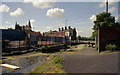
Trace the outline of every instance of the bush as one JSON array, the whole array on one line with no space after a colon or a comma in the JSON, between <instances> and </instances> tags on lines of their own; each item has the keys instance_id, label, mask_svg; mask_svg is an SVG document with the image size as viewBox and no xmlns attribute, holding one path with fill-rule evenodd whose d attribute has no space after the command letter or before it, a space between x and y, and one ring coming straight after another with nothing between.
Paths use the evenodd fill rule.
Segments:
<instances>
[{"instance_id":1,"label":"bush","mask_svg":"<svg viewBox=\"0 0 120 75\"><path fill-rule=\"evenodd\" d=\"M105 48L107 49L105 50L111 50L112 51L117 49L117 47L114 43L114 45L110 44L107 44Z\"/></svg>"},{"instance_id":2,"label":"bush","mask_svg":"<svg viewBox=\"0 0 120 75\"><path fill-rule=\"evenodd\" d=\"M65 49L60 49L60 52L65 52L67 50Z\"/></svg>"},{"instance_id":3,"label":"bush","mask_svg":"<svg viewBox=\"0 0 120 75\"><path fill-rule=\"evenodd\" d=\"M52 63L59 64L63 64L64 63L63 59L59 56L54 56L56 57L52 60L51 61Z\"/></svg>"}]
</instances>

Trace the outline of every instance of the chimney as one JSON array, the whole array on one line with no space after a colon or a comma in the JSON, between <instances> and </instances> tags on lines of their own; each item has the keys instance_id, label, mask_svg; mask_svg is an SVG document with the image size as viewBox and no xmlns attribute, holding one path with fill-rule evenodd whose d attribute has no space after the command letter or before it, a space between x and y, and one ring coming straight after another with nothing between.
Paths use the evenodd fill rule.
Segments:
<instances>
[{"instance_id":1,"label":"chimney","mask_svg":"<svg viewBox=\"0 0 120 75\"><path fill-rule=\"evenodd\" d=\"M73 29L76 31L76 28Z\"/></svg>"},{"instance_id":2,"label":"chimney","mask_svg":"<svg viewBox=\"0 0 120 75\"><path fill-rule=\"evenodd\" d=\"M59 30L60 31L61 31L60 27Z\"/></svg>"},{"instance_id":3,"label":"chimney","mask_svg":"<svg viewBox=\"0 0 120 75\"><path fill-rule=\"evenodd\" d=\"M67 30L67 27L65 25L65 30Z\"/></svg>"},{"instance_id":4,"label":"chimney","mask_svg":"<svg viewBox=\"0 0 120 75\"><path fill-rule=\"evenodd\" d=\"M62 32L64 30L63 26L62 28Z\"/></svg>"},{"instance_id":5,"label":"chimney","mask_svg":"<svg viewBox=\"0 0 120 75\"><path fill-rule=\"evenodd\" d=\"M70 29L71 29L71 26L67 27Z\"/></svg>"}]
</instances>

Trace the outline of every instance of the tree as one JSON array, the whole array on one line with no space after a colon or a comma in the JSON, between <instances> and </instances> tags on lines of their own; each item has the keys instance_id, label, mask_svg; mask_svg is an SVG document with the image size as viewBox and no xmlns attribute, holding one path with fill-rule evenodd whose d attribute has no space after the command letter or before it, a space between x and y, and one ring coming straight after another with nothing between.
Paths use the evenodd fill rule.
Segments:
<instances>
[{"instance_id":1,"label":"tree","mask_svg":"<svg viewBox=\"0 0 120 75\"><path fill-rule=\"evenodd\" d=\"M76 38L79 40L81 40L81 36L80 35Z\"/></svg>"},{"instance_id":2,"label":"tree","mask_svg":"<svg viewBox=\"0 0 120 75\"><path fill-rule=\"evenodd\" d=\"M103 12L101 14L100 12L97 16L96 14L96 21L94 21L95 26L94 24L93 28L94 32L92 33L92 37L96 37L98 33L98 29L101 27L108 26L120 26L120 24L116 22L115 21L115 17L111 16L111 13Z\"/></svg>"},{"instance_id":3,"label":"tree","mask_svg":"<svg viewBox=\"0 0 120 75\"><path fill-rule=\"evenodd\" d=\"M15 29L9 28L7 29L9 30L13 30Z\"/></svg>"}]
</instances>

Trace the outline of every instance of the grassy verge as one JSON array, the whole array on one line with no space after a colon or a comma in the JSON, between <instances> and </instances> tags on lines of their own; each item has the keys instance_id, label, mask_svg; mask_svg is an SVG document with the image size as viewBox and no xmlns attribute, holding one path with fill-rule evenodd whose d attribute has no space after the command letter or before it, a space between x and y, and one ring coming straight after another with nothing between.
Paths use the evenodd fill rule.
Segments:
<instances>
[{"instance_id":1,"label":"grassy verge","mask_svg":"<svg viewBox=\"0 0 120 75\"><path fill-rule=\"evenodd\" d=\"M68 53L80 52L81 51L88 46L85 44L79 44L81 45L70 46L69 44L69 47L73 47L74 48L65 49L61 49L60 52L56 52L57 54Z\"/></svg>"},{"instance_id":2,"label":"grassy verge","mask_svg":"<svg viewBox=\"0 0 120 75\"><path fill-rule=\"evenodd\" d=\"M48 73L52 73L61 74L65 74L65 72L62 68L64 67L62 65L64 62L61 57L57 56L51 55L47 61L46 59L46 62L38 66L31 71L30 74L33 73L44 73L42 74Z\"/></svg>"}]
</instances>

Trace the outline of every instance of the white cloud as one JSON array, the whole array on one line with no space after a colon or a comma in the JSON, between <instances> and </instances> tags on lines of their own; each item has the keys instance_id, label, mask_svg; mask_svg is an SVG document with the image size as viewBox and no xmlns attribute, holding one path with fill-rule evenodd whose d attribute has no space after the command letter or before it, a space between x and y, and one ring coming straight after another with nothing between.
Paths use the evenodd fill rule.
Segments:
<instances>
[{"instance_id":1,"label":"white cloud","mask_svg":"<svg viewBox=\"0 0 120 75\"><path fill-rule=\"evenodd\" d=\"M78 33L82 33L83 31L84 30L79 30Z\"/></svg>"},{"instance_id":2,"label":"white cloud","mask_svg":"<svg viewBox=\"0 0 120 75\"><path fill-rule=\"evenodd\" d=\"M11 22L7 21L5 21L5 24L11 24Z\"/></svg>"},{"instance_id":3,"label":"white cloud","mask_svg":"<svg viewBox=\"0 0 120 75\"><path fill-rule=\"evenodd\" d=\"M115 16L115 19L116 21L120 20L120 14L117 15L119 16Z\"/></svg>"},{"instance_id":4,"label":"white cloud","mask_svg":"<svg viewBox=\"0 0 120 75\"><path fill-rule=\"evenodd\" d=\"M15 10L15 11L10 13L11 16L16 16L14 17L22 16L24 13L22 9L21 8L17 8L17 10Z\"/></svg>"},{"instance_id":5,"label":"white cloud","mask_svg":"<svg viewBox=\"0 0 120 75\"><path fill-rule=\"evenodd\" d=\"M99 5L100 9L101 8L105 6L105 2L101 2Z\"/></svg>"},{"instance_id":6,"label":"white cloud","mask_svg":"<svg viewBox=\"0 0 120 75\"><path fill-rule=\"evenodd\" d=\"M90 19L92 22L96 21L96 15L92 15L90 18Z\"/></svg>"},{"instance_id":7,"label":"white cloud","mask_svg":"<svg viewBox=\"0 0 120 75\"><path fill-rule=\"evenodd\" d=\"M0 12L8 12L10 8L6 5L4 4L5 5L0 5Z\"/></svg>"},{"instance_id":8,"label":"white cloud","mask_svg":"<svg viewBox=\"0 0 120 75\"><path fill-rule=\"evenodd\" d=\"M115 18L116 22L118 20L118 16L116 16Z\"/></svg>"},{"instance_id":9,"label":"white cloud","mask_svg":"<svg viewBox=\"0 0 120 75\"><path fill-rule=\"evenodd\" d=\"M50 2L38 2L34 1L33 3L33 7L34 6L38 8L49 8L54 7L54 3Z\"/></svg>"},{"instance_id":10,"label":"white cloud","mask_svg":"<svg viewBox=\"0 0 120 75\"><path fill-rule=\"evenodd\" d=\"M35 0L24 0L24 2L27 2L25 3L29 2L33 2Z\"/></svg>"},{"instance_id":11,"label":"white cloud","mask_svg":"<svg viewBox=\"0 0 120 75\"><path fill-rule=\"evenodd\" d=\"M35 23L35 19L31 19L30 21L31 23Z\"/></svg>"},{"instance_id":12,"label":"white cloud","mask_svg":"<svg viewBox=\"0 0 120 75\"><path fill-rule=\"evenodd\" d=\"M47 26L46 29L48 30L53 29L53 27Z\"/></svg>"},{"instance_id":13,"label":"white cloud","mask_svg":"<svg viewBox=\"0 0 120 75\"><path fill-rule=\"evenodd\" d=\"M116 11L116 7L113 7L111 8L107 11L112 12Z\"/></svg>"},{"instance_id":14,"label":"white cloud","mask_svg":"<svg viewBox=\"0 0 120 75\"><path fill-rule=\"evenodd\" d=\"M65 27L65 24L58 24L58 27Z\"/></svg>"},{"instance_id":15,"label":"white cloud","mask_svg":"<svg viewBox=\"0 0 120 75\"><path fill-rule=\"evenodd\" d=\"M77 31L77 37L79 35L83 37L90 37L92 34L92 29L91 29L85 28L87 29L82 29Z\"/></svg>"},{"instance_id":16,"label":"white cloud","mask_svg":"<svg viewBox=\"0 0 120 75\"><path fill-rule=\"evenodd\" d=\"M4 29L13 28L14 30L14 25L3 25L5 26L0 26L0 29Z\"/></svg>"},{"instance_id":17,"label":"white cloud","mask_svg":"<svg viewBox=\"0 0 120 75\"><path fill-rule=\"evenodd\" d=\"M54 8L50 8L52 9L47 10L47 14L46 15L50 17L63 17L64 15L64 9Z\"/></svg>"},{"instance_id":18,"label":"white cloud","mask_svg":"<svg viewBox=\"0 0 120 75\"><path fill-rule=\"evenodd\" d=\"M24 2L28 2L32 3L34 7L41 8L50 8L55 6L54 2L51 0L45 0L47 1L43 0L24 0Z\"/></svg>"},{"instance_id":19,"label":"white cloud","mask_svg":"<svg viewBox=\"0 0 120 75\"><path fill-rule=\"evenodd\" d=\"M89 24L92 22L90 21L88 22L80 22L74 24L77 25Z\"/></svg>"}]
</instances>

